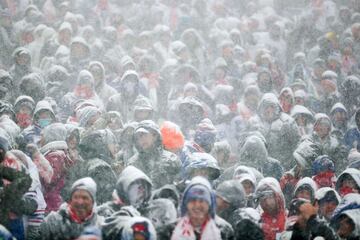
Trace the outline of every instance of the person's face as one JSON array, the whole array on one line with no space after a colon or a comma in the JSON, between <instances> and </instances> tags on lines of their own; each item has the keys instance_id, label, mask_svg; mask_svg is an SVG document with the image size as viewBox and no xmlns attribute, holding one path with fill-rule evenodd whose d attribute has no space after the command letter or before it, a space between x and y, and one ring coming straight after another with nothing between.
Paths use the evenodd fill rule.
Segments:
<instances>
[{"instance_id":1,"label":"person's face","mask_svg":"<svg viewBox=\"0 0 360 240\"><path fill-rule=\"evenodd\" d=\"M31 109L26 106L22 105L24 106L20 106L18 113L23 114L31 115L32 112Z\"/></svg>"},{"instance_id":2,"label":"person's face","mask_svg":"<svg viewBox=\"0 0 360 240\"><path fill-rule=\"evenodd\" d=\"M217 210L216 208L217 213L218 213L224 210L229 207L229 203L228 203L223 199L220 197L216 196L216 204Z\"/></svg>"},{"instance_id":3,"label":"person's face","mask_svg":"<svg viewBox=\"0 0 360 240\"><path fill-rule=\"evenodd\" d=\"M224 78L226 74L224 70L225 69L220 68L216 68L215 71L215 77L216 79L220 79Z\"/></svg>"},{"instance_id":4,"label":"person's face","mask_svg":"<svg viewBox=\"0 0 360 240\"><path fill-rule=\"evenodd\" d=\"M338 123L344 123L346 120L346 113L342 111L337 111L336 113L335 111L334 118L335 122Z\"/></svg>"},{"instance_id":5,"label":"person's face","mask_svg":"<svg viewBox=\"0 0 360 240\"><path fill-rule=\"evenodd\" d=\"M299 97L295 97L295 105L300 105L304 106L305 105L305 101L304 98Z\"/></svg>"},{"instance_id":6,"label":"person's face","mask_svg":"<svg viewBox=\"0 0 360 240\"><path fill-rule=\"evenodd\" d=\"M339 236L340 237L345 239L349 236L350 236L352 232L353 232L355 228L354 224L351 219L346 216L345 216L340 220L339 224L339 228L337 229L337 233Z\"/></svg>"},{"instance_id":7,"label":"person's face","mask_svg":"<svg viewBox=\"0 0 360 240\"><path fill-rule=\"evenodd\" d=\"M314 75L318 78L320 78L322 74L325 70L324 68L318 66L314 68Z\"/></svg>"},{"instance_id":8,"label":"person's face","mask_svg":"<svg viewBox=\"0 0 360 240\"><path fill-rule=\"evenodd\" d=\"M328 220L330 220L334 211L337 206L337 203L334 201L328 201L330 202L326 202L319 204L319 213L320 215L325 217Z\"/></svg>"},{"instance_id":9,"label":"person's face","mask_svg":"<svg viewBox=\"0 0 360 240\"><path fill-rule=\"evenodd\" d=\"M349 177L349 178L344 179L342 183L342 187L349 187L355 189L357 188L357 184L356 183L353 179Z\"/></svg>"},{"instance_id":10,"label":"person's face","mask_svg":"<svg viewBox=\"0 0 360 240\"><path fill-rule=\"evenodd\" d=\"M265 196L260 199L260 205L263 210L271 215L276 215L278 210L277 202L274 194L271 195Z\"/></svg>"},{"instance_id":11,"label":"person's face","mask_svg":"<svg viewBox=\"0 0 360 240\"><path fill-rule=\"evenodd\" d=\"M191 224L196 227L198 227L202 225L208 218L209 212L209 205L206 201L198 199L194 200L192 200L187 203L187 212L190 219Z\"/></svg>"},{"instance_id":12,"label":"person's face","mask_svg":"<svg viewBox=\"0 0 360 240\"><path fill-rule=\"evenodd\" d=\"M156 136L154 134L150 133L139 133L135 134L135 137L137 145L143 150L145 151L150 150L153 148L156 140Z\"/></svg>"},{"instance_id":13,"label":"person's face","mask_svg":"<svg viewBox=\"0 0 360 240\"><path fill-rule=\"evenodd\" d=\"M296 198L301 198L306 199L310 201L311 201L311 195L310 191L306 190L307 189L303 189L299 191L296 193Z\"/></svg>"},{"instance_id":14,"label":"person's face","mask_svg":"<svg viewBox=\"0 0 360 240\"><path fill-rule=\"evenodd\" d=\"M146 120L150 119L151 114L151 110L147 110L143 109L145 110L139 110L135 111L135 121L140 122L144 120Z\"/></svg>"},{"instance_id":15,"label":"person's face","mask_svg":"<svg viewBox=\"0 0 360 240\"><path fill-rule=\"evenodd\" d=\"M224 47L223 50L223 57L226 59L231 58L233 56L233 52L234 52L232 47Z\"/></svg>"},{"instance_id":16,"label":"person's face","mask_svg":"<svg viewBox=\"0 0 360 240\"><path fill-rule=\"evenodd\" d=\"M94 202L90 194L85 190L76 190L72 195L69 203L72 208L78 216L81 219L85 219L92 211Z\"/></svg>"},{"instance_id":17,"label":"person's face","mask_svg":"<svg viewBox=\"0 0 360 240\"><path fill-rule=\"evenodd\" d=\"M298 126L306 126L306 117L305 117L302 115L298 115L295 120Z\"/></svg>"},{"instance_id":18,"label":"person's face","mask_svg":"<svg viewBox=\"0 0 360 240\"><path fill-rule=\"evenodd\" d=\"M95 83L95 85L98 85L101 81L103 77L102 73L102 69L98 66L94 65L96 66L92 66L89 70L92 75L93 75Z\"/></svg>"},{"instance_id":19,"label":"person's face","mask_svg":"<svg viewBox=\"0 0 360 240\"><path fill-rule=\"evenodd\" d=\"M87 49L83 45L78 43L75 43L71 45L71 55L75 56L79 58L81 58L85 57L87 53Z\"/></svg>"},{"instance_id":20,"label":"person's face","mask_svg":"<svg viewBox=\"0 0 360 240\"><path fill-rule=\"evenodd\" d=\"M263 113L263 118L266 120L264 121L269 121L269 122L273 120L275 117L276 110L274 106L270 106L266 107L266 108Z\"/></svg>"},{"instance_id":21,"label":"person's face","mask_svg":"<svg viewBox=\"0 0 360 240\"><path fill-rule=\"evenodd\" d=\"M246 195L248 196L253 193L254 193L254 186L250 181L246 180L242 182L242 184L244 188Z\"/></svg>"},{"instance_id":22,"label":"person's face","mask_svg":"<svg viewBox=\"0 0 360 240\"><path fill-rule=\"evenodd\" d=\"M71 149L76 149L78 145L78 142L76 137L74 136L72 136L68 139L67 144L70 150Z\"/></svg>"},{"instance_id":23,"label":"person's face","mask_svg":"<svg viewBox=\"0 0 360 240\"><path fill-rule=\"evenodd\" d=\"M23 66L28 64L30 60L29 56L25 54L23 54L19 55L16 59L16 61L19 65Z\"/></svg>"},{"instance_id":24,"label":"person's face","mask_svg":"<svg viewBox=\"0 0 360 240\"><path fill-rule=\"evenodd\" d=\"M328 124L320 123L315 127L315 131L320 138L324 138L328 136L330 132L331 128Z\"/></svg>"},{"instance_id":25,"label":"person's face","mask_svg":"<svg viewBox=\"0 0 360 240\"><path fill-rule=\"evenodd\" d=\"M51 114L47 111L43 111L39 113L38 118L39 119L51 119L52 118Z\"/></svg>"},{"instance_id":26,"label":"person's face","mask_svg":"<svg viewBox=\"0 0 360 240\"><path fill-rule=\"evenodd\" d=\"M64 30L59 33L59 43L63 45L68 46L70 44L72 36L70 31L68 30Z\"/></svg>"},{"instance_id":27,"label":"person's face","mask_svg":"<svg viewBox=\"0 0 360 240\"><path fill-rule=\"evenodd\" d=\"M257 95L249 94L245 96L245 101L244 99L246 106L248 106L250 109L255 110L257 108L259 100L259 97Z\"/></svg>"}]
</instances>

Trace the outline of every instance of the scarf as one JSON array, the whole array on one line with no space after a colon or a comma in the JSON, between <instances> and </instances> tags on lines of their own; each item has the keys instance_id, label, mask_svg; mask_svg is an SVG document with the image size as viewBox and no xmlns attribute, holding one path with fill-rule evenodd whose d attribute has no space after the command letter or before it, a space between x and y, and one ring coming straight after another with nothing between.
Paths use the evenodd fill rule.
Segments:
<instances>
[{"instance_id":1,"label":"scarf","mask_svg":"<svg viewBox=\"0 0 360 240\"><path fill-rule=\"evenodd\" d=\"M262 229L264 233L265 240L272 240L276 239L276 234L279 233L283 232L285 229L286 218L284 209L281 209L277 216L275 217L272 216L265 212L262 215Z\"/></svg>"},{"instance_id":2,"label":"scarf","mask_svg":"<svg viewBox=\"0 0 360 240\"><path fill-rule=\"evenodd\" d=\"M83 220L79 217L69 203L68 207L68 211L70 219L74 222L78 224L81 224L85 222L86 221L87 221L92 218L93 214L93 211L90 212L88 216L84 219Z\"/></svg>"},{"instance_id":3,"label":"scarf","mask_svg":"<svg viewBox=\"0 0 360 240\"><path fill-rule=\"evenodd\" d=\"M195 231L194 227L192 225L188 216L184 216L186 217L181 218L174 230L172 235L171 240L196 240ZM221 240L221 236L219 228L217 227L215 222L214 219L209 219L201 226L200 239L201 240Z\"/></svg>"}]
</instances>

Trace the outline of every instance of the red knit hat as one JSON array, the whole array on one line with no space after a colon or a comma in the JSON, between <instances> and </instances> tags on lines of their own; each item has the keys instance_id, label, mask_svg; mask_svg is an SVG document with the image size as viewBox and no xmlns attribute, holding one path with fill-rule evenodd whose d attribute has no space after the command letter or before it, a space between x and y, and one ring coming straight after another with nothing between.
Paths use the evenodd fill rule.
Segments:
<instances>
[{"instance_id":1,"label":"red knit hat","mask_svg":"<svg viewBox=\"0 0 360 240\"><path fill-rule=\"evenodd\" d=\"M169 121L165 121L162 125L160 129L162 137L162 142L166 150L178 150L184 147L184 137L181 131L179 126L174 123Z\"/></svg>"}]
</instances>

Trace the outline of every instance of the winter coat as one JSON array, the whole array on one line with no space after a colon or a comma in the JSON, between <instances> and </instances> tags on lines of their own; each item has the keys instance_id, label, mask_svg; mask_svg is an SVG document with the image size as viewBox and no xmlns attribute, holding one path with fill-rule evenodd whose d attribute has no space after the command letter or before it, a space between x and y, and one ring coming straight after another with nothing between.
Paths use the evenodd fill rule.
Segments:
<instances>
[{"instance_id":1,"label":"winter coat","mask_svg":"<svg viewBox=\"0 0 360 240\"><path fill-rule=\"evenodd\" d=\"M118 89L118 93L110 97L106 106L106 111L116 111L120 113L123 119L124 124L128 122L132 119L134 108L134 103L136 99L140 93L140 86L139 77L137 73L133 70L129 70L124 73L120 81L120 88ZM134 92L128 96L127 88L126 90L127 85L131 83L132 79L134 79Z\"/></svg>"},{"instance_id":2,"label":"winter coat","mask_svg":"<svg viewBox=\"0 0 360 240\"><path fill-rule=\"evenodd\" d=\"M291 236L291 240L293 240L314 239L318 237L322 237L327 240L333 240L337 239L332 229L324 222L320 220L315 215L310 217L310 219L306 222L306 226L305 231L301 229L300 228L297 223L293 226L292 234Z\"/></svg>"},{"instance_id":3,"label":"winter coat","mask_svg":"<svg viewBox=\"0 0 360 240\"><path fill-rule=\"evenodd\" d=\"M82 99L90 102L94 104L94 106L98 107L100 111L105 109L102 101L99 97L95 92L95 89L92 89L93 93L91 97L85 99L84 97L79 96L74 92L76 91L70 92L69 92L64 96L63 97L59 105L60 110L59 111L60 118L64 123L67 119L75 109L74 108L77 102ZM88 84L92 84L93 88L94 82L93 77L90 72L84 70L79 73L77 80L77 83L80 84L85 82Z\"/></svg>"},{"instance_id":4,"label":"winter coat","mask_svg":"<svg viewBox=\"0 0 360 240\"><path fill-rule=\"evenodd\" d=\"M46 212L57 211L63 201L60 195L61 190L64 186L65 177L68 169L72 166L73 162L68 155L68 147L65 141L66 135L66 129L64 125L59 123L55 123L50 125L43 130L44 146L41 147L40 151L53 168L53 175L49 183L44 183L44 188L45 200L47 203L47 207Z\"/></svg>"},{"instance_id":5,"label":"winter coat","mask_svg":"<svg viewBox=\"0 0 360 240\"><path fill-rule=\"evenodd\" d=\"M97 130L82 138L79 146L80 150L80 154L84 160L79 168L82 172L78 175L85 177L88 176L92 178L96 183L98 187L97 196L97 203L100 204L104 203L107 201L111 200L111 195L114 189L116 181L116 176L111 166L113 164L113 160L110 152L108 148L108 144L112 144L116 142L115 137L110 130Z\"/></svg>"},{"instance_id":6,"label":"winter coat","mask_svg":"<svg viewBox=\"0 0 360 240\"><path fill-rule=\"evenodd\" d=\"M359 239L360 235L360 201L359 194L355 193L351 193L342 198L341 202L340 203L336 208L333 214L330 225L333 226L337 224L339 218L343 215L345 215L351 219L355 226L355 228L350 237L347 238L347 240L352 240Z\"/></svg>"},{"instance_id":7,"label":"winter coat","mask_svg":"<svg viewBox=\"0 0 360 240\"><path fill-rule=\"evenodd\" d=\"M179 179L181 163L178 157L174 154L163 149L160 131L158 127L154 122L149 120L145 120L138 124L137 129L143 128L156 134L156 142L154 148L150 153L140 152L136 153L129 161L129 165L131 165L141 170L146 173L152 181L154 188L156 189L166 184L170 184Z\"/></svg>"},{"instance_id":8,"label":"winter coat","mask_svg":"<svg viewBox=\"0 0 360 240\"><path fill-rule=\"evenodd\" d=\"M282 112L279 102L275 95L271 93L266 93L262 98L259 104L258 110L259 114L259 118L255 119L254 121L259 123L258 128L265 138L267 143L267 147L269 155L274 158L279 160L285 169L289 169L293 158L292 154L296 147L300 138L297 125L293 118L286 114ZM272 122L270 123L263 120L262 115L267 106L271 106L275 107L276 111L275 116Z\"/></svg>"},{"instance_id":9,"label":"winter coat","mask_svg":"<svg viewBox=\"0 0 360 240\"><path fill-rule=\"evenodd\" d=\"M261 173L265 177L269 176L273 176L277 179L280 179L283 174L283 168L279 161L275 159L268 156L268 152L266 148L265 140L261 135L251 135L246 138L243 143L240 143L240 149L238 154L240 157L239 163L234 166L227 169L223 172L219 179L223 180L226 179L230 179L234 174L236 168L241 165L245 165L254 168Z\"/></svg>"},{"instance_id":10,"label":"winter coat","mask_svg":"<svg viewBox=\"0 0 360 240\"><path fill-rule=\"evenodd\" d=\"M221 212L217 214L229 223L231 223L234 228L235 225L235 220L236 216L234 216L234 212L238 209L240 208L244 208L246 205L246 200L245 191L240 181L235 180L231 180L221 183L216 189L216 195L226 201L229 205L230 206Z\"/></svg>"},{"instance_id":11,"label":"winter coat","mask_svg":"<svg viewBox=\"0 0 360 240\"><path fill-rule=\"evenodd\" d=\"M94 61L95 62L90 62L89 66L89 70L92 66L96 65L97 66L101 69L101 73L100 73L102 77L101 77L100 81L95 87L96 92L99 97L102 101L104 105L105 106L106 106L110 97L118 93L117 92L113 87L112 87L108 85L105 81L105 69L102 63Z\"/></svg>"},{"instance_id":12,"label":"winter coat","mask_svg":"<svg viewBox=\"0 0 360 240\"><path fill-rule=\"evenodd\" d=\"M138 169L132 166L128 166L128 167L124 169L120 175L116 184L115 191L113 194L113 200L105 203L98 207L98 211L99 215L103 216L108 217L120 210L123 206L127 206L131 204L129 200L129 195L128 197L129 189L130 185L135 182L140 180L145 182L148 186L148 190L151 191L152 183L149 177L145 173ZM148 192L143 204L137 207L140 212L147 204L151 196L151 192Z\"/></svg>"},{"instance_id":13,"label":"winter coat","mask_svg":"<svg viewBox=\"0 0 360 240\"><path fill-rule=\"evenodd\" d=\"M113 216L111 220L107 220L103 225L103 239L106 240L129 239L134 239L134 226L137 224L141 224L141 227L145 227L144 231L147 235L146 239L151 240L156 240L156 232L154 227L150 220L146 218L140 216L136 216L120 215L117 216Z\"/></svg>"},{"instance_id":14,"label":"winter coat","mask_svg":"<svg viewBox=\"0 0 360 240\"><path fill-rule=\"evenodd\" d=\"M285 199L278 182L276 179L269 177L261 180L258 185L256 189L255 194L257 197L261 197L261 195L270 190L270 191L274 192L276 200L278 207L278 211L276 216L272 216L266 212L261 213L261 219L262 227L264 234L266 240L271 240L275 239L276 234L284 231L285 227L286 218L285 205Z\"/></svg>"},{"instance_id":15,"label":"winter coat","mask_svg":"<svg viewBox=\"0 0 360 240\"><path fill-rule=\"evenodd\" d=\"M304 136L312 133L313 127L314 116L312 112L307 108L301 105L296 105L292 108L291 113L291 117L296 120L297 117L299 116L303 116L306 118L307 122L306 121L306 126L298 126L300 136Z\"/></svg>"},{"instance_id":16,"label":"winter coat","mask_svg":"<svg viewBox=\"0 0 360 240\"><path fill-rule=\"evenodd\" d=\"M95 226L100 228L103 221L102 217L98 216L96 212L93 212L92 216L83 223L77 223L72 220L68 208L68 204L64 203L57 212L52 212L45 218L45 222L41 224L39 234L41 239L48 240L46 239L63 240L67 239L69 240L78 238L86 226Z\"/></svg>"},{"instance_id":17,"label":"winter coat","mask_svg":"<svg viewBox=\"0 0 360 240\"><path fill-rule=\"evenodd\" d=\"M296 185L294 191L294 196L295 198L297 194L300 189L306 186L310 191L311 197L312 198L308 200L313 203L315 199L315 194L317 190L317 186L315 182L311 178L307 177L303 177Z\"/></svg>"},{"instance_id":18,"label":"winter coat","mask_svg":"<svg viewBox=\"0 0 360 240\"><path fill-rule=\"evenodd\" d=\"M14 88L13 84L13 80L10 74L6 71L2 69L0 71L0 91L1 99L12 103L17 93Z\"/></svg>"},{"instance_id":19,"label":"winter coat","mask_svg":"<svg viewBox=\"0 0 360 240\"><path fill-rule=\"evenodd\" d=\"M36 145L38 145L41 137L40 134L42 129L35 123L38 119L38 114L42 111L49 111L51 114L53 119L55 119L55 114L49 102L45 101L39 101L36 106L33 113L33 124L23 130L21 134L23 137L26 144L32 143Z\"/></svg>"},{"instance_id":20,"label":"winter coat","mask_svg":"<svg viewBox=\"0 0 360 240\"><path fill-rule=\"evenodd\" d=\"M360 137L359 124L356 123L356 127L349 129L345 134L344 139L344 143L349 150L354 147L354 143L357 142L357 145L355 146L359 152L360 148ZM355 114L355 119L359 119L357 118L360 117L360 109L358 109Z\"/></svg>"},{"instance_id":21,"label":"winter coat","mask_svg":"<svg viewBox=\"0 0 360 240\"><path fill-rule=\"evenodd\" d=\"M332 108L330 112L330 117L332 121L333 127L331 134L337 138L339 142L342 142L345 134L347 132L348 128L347 123L348 119L346 117L345 122L343 125L337 126L334 119L334 115L336 111L340 111L344 112L348 117L348 113L345 107L342 103L338 102L340 103L336 103Z\"/></svg>"},{"instance_id":22,"label":"winter coat","mask_svg":"<svg viewBox=\"0 0 360 240\"><path fill-rule=\"evenodd\" d=\"M358 188L360 189L360 170L352 168L348 168L344 170L338 177L335 188L337 192L341 195L341 189L342 183L347 176L350 176L355 182Z\"/></svg>"},{"instance_id":23,"label":"winter coat","mask_svg":"<svg viewBox=\"0 0 360 240\"><path fill-rule=\"evenodd\" d=\"M201 177L194 177L186 188L183 195L182 202L180 206L181 218L178 219L176 223L173 223L160 228L158 231L158 240L172 239L178 230L185 226L183 224L188 225L185 227L190 227L188 230L192 229L190 226L189 220L187 216L186 201L185 203L186 196L191 188L196 185L200 185L206 187L210 192L211 198L211 202L209 205L209 215L210 219L207 223L211 228L208 233L212 233L215 235L208 235L206 239L234 239L234 233L231 225L221 218L216 215L215 212L216 203L215 196L209 182ZM174 238L177 239L196 239L189 236L184 235L184 238ZM206 235L206 226L204 232ZM194 236L194 233L190 234L192 236Z\"/></svg>"}]
</instances>

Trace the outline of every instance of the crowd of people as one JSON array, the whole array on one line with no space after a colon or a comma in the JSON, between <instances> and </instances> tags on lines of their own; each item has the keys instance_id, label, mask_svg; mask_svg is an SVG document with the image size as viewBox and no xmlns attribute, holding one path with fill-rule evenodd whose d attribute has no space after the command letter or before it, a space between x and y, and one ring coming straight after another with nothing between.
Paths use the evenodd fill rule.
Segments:
<instances>
[{"instance_id":1,"label":"crowd of people","mask_svg":"<svg viewBox=\"0 0 360 240\"><path fill-rule=\"evenodd\" d=\"M312 239L360 239L360 1L355 0L124 0L0 0L0 239L105 240L159 240Z\"/></svg>"}]
</instances>

